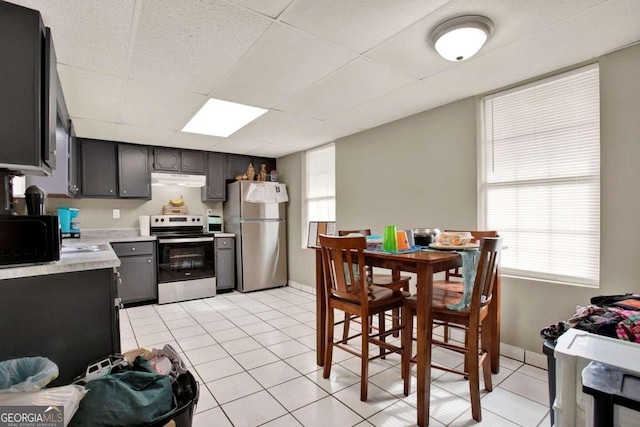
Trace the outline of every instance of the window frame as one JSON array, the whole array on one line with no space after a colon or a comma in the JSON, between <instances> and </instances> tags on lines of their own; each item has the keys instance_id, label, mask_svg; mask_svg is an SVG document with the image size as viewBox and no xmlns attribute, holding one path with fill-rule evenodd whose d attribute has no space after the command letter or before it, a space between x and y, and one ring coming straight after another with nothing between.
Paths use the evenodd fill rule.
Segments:
<instances>
[{"instance_id":1,"label":"window frame","mask_svg":"<svg viewBox=\"0 0 640 427\"><path fill-rule=\"evenodd\" d=\"M598 153L598 168L597 175L585 175L580 178L572 178L546 179L540 178L529 180L514 180L508 183L489 183L488 174L489 162L487 158L489 142L486 134L487 130L485 124L485 104L486 100L518 92L595 69L598 73L598 86L600 80L600 71L598 63L594 63L525 84L489 94L478 98L477 103L477 111L478 133L477 144L478 154L477 163L478 179L477 183L478 199L478 225L480 229L487 229L489 221L489 203L488 199L489 189L498 187L509 188L535 183L544 184L548 187L561 183L584 181L597 182L598 206L592 213L597 211L598 219L598 241L601 234L601 225L602 221L601 212L602 188L601 182L602 166L602 152L601 147ZM600 284L601 268L601 256L599 252L596 260L597 277L581 277L574 275L565 275L555 274L548 269L544 272L535 272L527 270L503 266L502 271L503 276L527 280L592 288L598 288ZM600 147L602 143L601 127L598 127L598 142ZM505 241L505 249L509 250L509 242ZM598 108L598 121L600 122L601 112ZM598 88L598 107L601 96Z\"/></svg>"},{"instance_id":2,"label":"window frame","mask_svg":"<svg viewBox=\"0 0 640 427\"><path fill-rule=\"evenodd\" d=\"M304 202L302 206L301 225L302 225L301 240L301 244L302 248L307 248L309 229L309 225L311 221L320 221L335 222L335 203L336 199L335 182L335 143L331 142L305 151L303 157L303 165L304 187L303 191L304 195ZM310 152L328 149L328 148L332 147L334 151L333 162L334 184L334 196L328 196L314 197L312 201L329 200L334 200L334 206L333 219L317 219L311 220L309 213L309 203L312 199L309 197L310 189L310 177L308 164Z\"/></svg>"}]
</instances>

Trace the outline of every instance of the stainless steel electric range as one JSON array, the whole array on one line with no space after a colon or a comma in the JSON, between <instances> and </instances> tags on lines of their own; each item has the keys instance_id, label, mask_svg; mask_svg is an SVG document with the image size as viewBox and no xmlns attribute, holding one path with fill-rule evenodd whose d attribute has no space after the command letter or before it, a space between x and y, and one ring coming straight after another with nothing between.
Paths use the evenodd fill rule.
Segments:
<instances>
[{"instance_id":1,"label":"stainless steel electric range","mask_svg":"<svg viewBox=\"0 0 640 427\"><path fill-rule=\"evenodd\" d=\"M158 238L158 302L161 304L215 296L216 290L214 247L214 236L205 233L204 226L204 216L198 215L157 215L151 217L150 232Z\"/></svg>"}]
</instances>

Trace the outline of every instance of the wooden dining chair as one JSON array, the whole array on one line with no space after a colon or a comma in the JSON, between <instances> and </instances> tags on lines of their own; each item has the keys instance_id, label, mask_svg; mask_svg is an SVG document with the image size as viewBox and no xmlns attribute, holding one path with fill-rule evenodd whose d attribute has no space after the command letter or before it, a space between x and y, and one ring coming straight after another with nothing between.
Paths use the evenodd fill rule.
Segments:
<instances>
[{"instance_id":1,"label":"wooden dining chair","mask_svg":"<svg viewBox=\"0 0 640 427\"><path fill-rule=\"evenodd\" d=\"M439 288L462 293L463 291L462 274L459 267L445 272L445 281L434 281L434 289ZM493 230L480 231L460 230L445 230L445 232L469 232L472 236L472 243L480 242L483 237L499 237L497 231ZM444 341L448 343L449 337L449 329L447 324L443 323L441 326L443 327L443 333ZM452 278L458 278L458 281L452 280Z\"/></svg>"},{"instance_id":2,"label":"wooden dining chair","mask_svg":"<svg viewBox=\"0 0 640 427\"><path fill-rule=\"evenodd\" d=\"M370 266L365 266L365 272L370 283L379 286L383 286L396 291L402 290L409 293L409 286L410 276L403 276L401 275L394 279L393 275L376 273L374 274ZM371 229L360 229L358 230L338 230L338 236L346 236L354 234L360 234L366 237L371 235ZM394 328L398 326L398 320L400 316L399 310L394 310L391 316L392 318L392 325ZM351 319L345 319L343 335L343 339L347 337ZM394 337L399 336L395 332Z\"/></svg>"},{"instance_id":3,"label":"wooden dining chair","mask_svg":"<svg viewBox=\"0 0 640 427\"><path fill-rule=\"evenodd\" d=\"M365 271L364 252L366 245L366 237L338 237L319 235L319 241L321 246L327 314L323 377L328 378L331 372L333 348L336 347L361 358L361 401L367 400L368 380L368 362L391 353L402 353L402 347L385 342L386 337L404 328L401 322L396 328L386 329L384 320L386 312L395 309L400 310L408 293L401 291L396 291L380 286L367 283ZM346 321L336 322L334 313L336 309L345 312L345 320L354 315L361 317L361 332L334 342L334 327ZM377 315L381 320L378 330L374 332L370 324L371 315ZM361 350L348 345L348 340L361 336ZM370 357L368 344L374 344L381 349L380 354Z\"/></svg>"},{"instance_id":4,"label":"wooden dining chair","mask_svg":"<svg viewBox=\"0 0 640 427\"><path fill-rule=\"evenodd\" d=\"M482 335L490 332L487 322L495 280L498 273L499 257L502 245L502 238L482 238L481 242L480 255L470 305L462 310L452 310L446 306L459 303L463 294L443 288L434 288L432 313L434 324L445 322L450 326L463 329L467 338L464 346L433 339L428 345L435 345L464 354L465 360L463 371L432 364L434 368L462 375L469 380L470 393L473 419L481 422L480 392L479 385L479 371L482 366L486 391L492 391L491 365L490 354L491 347L482 339ZM403 323L406 327L402 338L404 350L402 361L402 376L404 380L404 393L408 396L410 385L410 367L415 358L412 357L413 325L413 317L416 312L417 301L415 295L406 299L403 314Z\"/></svg>"}]
</instances>

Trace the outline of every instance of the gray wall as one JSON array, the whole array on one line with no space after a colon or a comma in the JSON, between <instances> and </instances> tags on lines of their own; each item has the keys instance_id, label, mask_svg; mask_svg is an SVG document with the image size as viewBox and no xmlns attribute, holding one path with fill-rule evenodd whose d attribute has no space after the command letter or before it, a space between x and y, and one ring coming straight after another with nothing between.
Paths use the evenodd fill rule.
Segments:
<instances>
[{"instance_id":1,"label":"gray wall","mask_svg":"<svg viewBox=\"0 0 640 427\"><path fill-rule=\"evenodd\" d=\"M370 228L380 233L384 226L391 224L401 227L477 228L477 132L476 99L472 98L441 107L336 141L337 228ZM577 305L587 305L591 296L640 291L637 279L640 275L640 228L636 225L640 203L640 96L640 44L600 58L601 100L601 236L601 283L599 289L587 288L508 278L503 279L502 342L537 352L541 351L540 329L558 321L570 317ZM314 287L314 258L311 250L301 248L303 227L295 224L301 214L302 194L302 154L295 154L278 160L279 172L285 174L291 191L295 182L301 182L289 206L289 279L296 282Z\"/></svg>"}]
</instances>

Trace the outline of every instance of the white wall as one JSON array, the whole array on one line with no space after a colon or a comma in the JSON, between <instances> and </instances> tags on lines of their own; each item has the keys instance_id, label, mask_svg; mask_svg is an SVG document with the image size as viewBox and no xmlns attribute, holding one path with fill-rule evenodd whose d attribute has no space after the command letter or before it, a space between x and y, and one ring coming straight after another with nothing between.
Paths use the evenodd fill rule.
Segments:
<instances>
[{"instance_id":1,"label":"white wall","mask_svg":"<svg viewBox=\"0 0 640 427\"><path fill-rule=\"evenodd\" d=\"M401 227L427 227L475 229L477 225L477 135L476 98L457 102L360 133L336 140L337 228L370 228L380 233L384 226L391 224ZM537 352L541 351L540 329L572 315L576 305L587 305L591 296L629 292L640 292L640 229L637 218L640 209L640 44L600 58L601 100L601 235L601 284L599 289L594 289L507 278L503 279L502 342ZM301 194L289 203L289 279L314 287L315 275L314 258L311 250L300 248L302 227L295 226L302 202ZM301 153L278 159L278 171L286 175L290 188L302 178Z\"/></svg>"}]
</instances>

